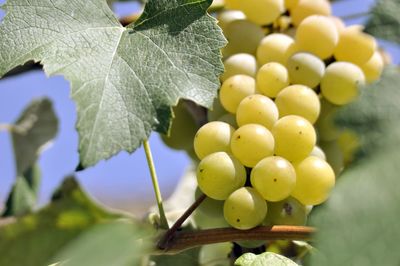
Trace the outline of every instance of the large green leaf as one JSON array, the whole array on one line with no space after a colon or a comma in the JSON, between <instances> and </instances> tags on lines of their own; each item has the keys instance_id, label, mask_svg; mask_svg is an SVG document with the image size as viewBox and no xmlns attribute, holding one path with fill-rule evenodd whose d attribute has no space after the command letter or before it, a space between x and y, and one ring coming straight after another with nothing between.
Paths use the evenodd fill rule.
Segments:
<instances>
[{"instance_id":1,"label":"large green leaf","mask_svg":"<svg viewBox=\"0 0 400 266\"><path fill-rule=\"evenodd\" d=\"M75 0L63 1L41 0L32 1L8 0L3 7L7 12L0 29L0 76L29 60L41 61L47 74L63 74L72 84L72 98L77 102L78 116L77 128L80 136L79 146L82 165L86 167L108 158L122 150L133 152L150 133L154 129L165 134L168 130L171 116L171 106L176 105L179 98L185 98L207 107L211 106L219 85L218 77L224 69L221 60L220 50L225 44L225 40L214 19L205 12L213 0L148 0L142 15L137 22L125 28L121 25L104 0Z\"/></svg>"},{"instance_id":2,"label":"large green leaf","mask_svg":"<svg viewBox=\"0 0 400 266\"><path fill-rule=\"evenodd\" d=\"M400 43L400 19L399 15L400 9L400 1L396 0L378 0L377 5L373 8L371 17L367 23L365 31L377 37L391 41L395 42Z\"/></svg>"},{"instance_id":3,"label":"large green leaf","mask_svg":"<svg viewBox=\"0 0 400 266\"><path fill-rule=\"evenodd\" d=\"M351 168L344 172L326 205L318 208L312 219L312 223L318 228L316 246L320 251L319 255L312 257L312 265L318 266L322 265L327 266L358 265L368 266L385 265L400 265L400 256L397 243L400 242L400 192L400 180L398 175L400 171L400 152L398 148L400 143L400 95L398 87L400 80L400 72L396 69L391 69L386 71L382 80L376 84L365 89L359 100L343 109L338 119L341 124L357 131L362 139L363 155Z\"/></svg>"},{"instance_id":4,"label":"large green leaf","mask_svg":"<svg viewBox=\"0 0 400 266\"><path fill-rule=\"evenodd\" d=\"M235 265L238 266L261 266L265 265L272 266L298 266L296 263L289 259L281 255L269 252L265 252L265 253L259 255L251 254L253 253L248 253L244 254L235 261Z\"/></svg>"},{"instance_id":5,"label":"large green leaf","mask_svg":"<svg viewBox=\"0 0 400 266\"><path fill-rule=\"evenodd\" d=\"M97 224L111 222L122 217L119 215L113 214L94 204L91 200L79 187L74 178L68 178L54 195L51 203L37 213L24 216L20 218L15 222L5 226L0 227L0 248L1 252L0 261L0 265L15 266L25 265L38 266L48 265L47 263L51 258L71 241L77 238L81 233Z\"/></svg>"},{"instance_id":6,"label":"large green leaf","mask_svg":"<svg viewBox=\"0 0 400 266\"><path fill-rule=\"evenodd\" d=\"M34 100L29 105L23 112L14 124L15 130L12 131L12 136L17 172L17 176L22 176L28 170L33 167L37 160L42 147L55 138L58 130L58 121L51 102L47 97L42 99Z\"/></svg>"}]
</instances>

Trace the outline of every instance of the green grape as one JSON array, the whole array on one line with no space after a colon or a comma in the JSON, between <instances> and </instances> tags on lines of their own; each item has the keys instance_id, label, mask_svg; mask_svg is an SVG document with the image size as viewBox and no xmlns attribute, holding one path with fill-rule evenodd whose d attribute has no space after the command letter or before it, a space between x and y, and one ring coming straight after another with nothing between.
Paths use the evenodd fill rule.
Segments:
<instances>
[{"instance_id":1,"label":"green grape","mask_svg":"<svg viewBox=\"0 0 400 266\"><path fill-rule=\"evenodd\" d=\"M356 99L359 94L360 87L365 84L365 79L364 75L362 71L359 67L354 64L347 62L334 62L327 67L323 78L321 82L321 91L323 96L329 101L334 104L338 105L342 105L347 104L351 102Z\"/></svg>"},{"instance_id":2,"label":"green grape","mask_svg":"<svg viewBox=\"0 0 400 266\"><path fill-rule=\"evenodd\" d=\"M319 58L309 53L296 53L289 59L287 63L287 67L291 84L299 84L307 86L311 88L314 88L318 86L325 72L325 65L323 61Z\"/></svg>"},{"instance_id":3,"label":"green grape","mask_svg":"<svg viewBox=\"0 0 400 266\"><path fill-rule=\"evenodd\" d=\"M306 224L307 220L307 211L306 207L293 197L289 197L279 202L268 202L268 212L266 218L264 222L265 225L291 225L302 226Z\"/></svg>"},{"instance_id":4,"label":"green grape","mask_svg":"<svg viewBox=\"0 0 400 266\"><path fill-rule=\"evenodd\" d=\"M194 148L195 152L199 159L202 159L206 156L213 153L221 151L230 152L230 141L233 134L235 130L233 127L226 123L218 121L214 121L206 124L201 127L196 134L194 138Z\"/></svg>"},{"instance_id":5,"label":"green grape","mask_svg":"<svg viewBox=\"0 0 400 266\"><path fill-rule=\"evenodd\" d=\"M219 12L217 17L218 23L218 24L224 32L225 32L228 25L232 22L236 20L242 20L246 19L246 17L244 13L238 10L224 10L220 12Z\"/></svg>"},{"instance_id":6,"label":"green grape","mask_svg":"<svg viewBox=\"0 0 400 266\"><path fill-rule=\"evenodd\" d=\"M344 61L351 62L358 65L362 65L366 63L373 55L377 48L377 44L374 37L365 33L358 27L353 26L342 30L339 35L339 41L336 47L334 54L335 58L339 61Z\"/></svg>"},{"instance_id":7,"label":"green grape","mask_svg":"<svg viewBox=\"0 0 400 266\"><path fill-rule=\"evenodd\" d=\"M323 203L328 197L330 192L335 184L335 174L330 165L325 161L313 156L310 156L295 165L297 180L296 185L291 195L305 205L317 205Z\"/></svg>"},{"instance_id":8,"label":"green grape","mask_svg":"<svg viewBox=\"0 0 400 266\"><path fill-rule=\"evenodd\" d=\"M346 26L344 22L341 18L334 16L328 16L328 17L334 24L339 34L344 28L345 30Z\"/></svg>"},{"instance_id":9,"label":"green grape","mask_svg":"<svg viewBox=\"0 0 400 266\"><path fill-rule=\"evenodd\" d=\"M286 198L290 195L296 184L296 174L292 164L285 159L281 157L276 156L272 156L263 159L255 165L251 172L251 183L254 188L261 194L264 199L268 201L275 202L280 201Z\"/></svg>"},{"instance_id":10,"label":"green grape","mask_svg":"<svg viewBox=\"0 0 400 266\"><path fill-rule=\"evenodd\" d=\"M317 56L322 59L326 59L332 56L339 39L339 35L336 27L332 20L327 17L318 15L315 15L305 18L298 27L296 34L296 43L299 50L313 53Z\"/></svg>"},{"instance_id":11,"label":"green grape","mask_svg":"<svg viewBox=\"0 0 400 266\"><path fill-rule=\"evenodd\" d=\"M316 134L312 124L305 119L299 116L293 115L289 115L282 118L277 121L272 129L272 133L274 137L275 141L275 155L281 156L290 161L293 162L301 160L307 157L311 152L316 143ZM236 131L234 135L235 137Z\"/></svg>"},{"instance_id":12,"label":"green grape","mask_svg":"<svg viewBox=\"0 0 400 266\"><path fill-rule=\"evenodd\" d=\"M300 0L298 4L293 8L292 7L291 13L292 21L295 26L299 26L302 21L306 18L313 15L320 15L327 16L331 15L331 6L328 0Z\"/></svg>"},{"instance_id":13,"label":"green grape","mask_svg":"<svg viewBox=\"0 0 400 266\"><path fill-rule=\"evenodd\" d=\"M310 152L310 156L314 156L326 161L327 159L324 151L318 146L314 146L314 147L311 153Z\"/></svg>"},{"instance_id":14,"label":"green grape","mask_svg":"<svg viewBox=\"0 0 400 266\"><path fill-rule=\"evenodd\" d=\"M280 91L289 85L289 75L287 70L285 66L275 62L271 62L264 65L258 70L256 78L256 82L257 90L261 93L271 98L275 98Z\"/></svg>"},{"instance_id":15,"label":"green grape","mask_svg":"<svg viewBox=\"0 0 400 266\"><path fill-rule=\"evenodd\" d=\"M229 57L224 61L225 71L221 77L221 80L224 81L228 79L230 77L241 74L250 76L255 77L257 70L257 63L255 58L253 55L242 53L238 54L236 54Z\"/></svg>"},{"instance_id":16,"label":"green grape","mask_svg":"<svg viewBox=\"0 0 400 266\"><path fill-rule=\"evenodd\" d=\"M339 107L331 103L324 99L321 99L321 110L320 115L316 124L316 129L317 127L319 139L323 140L324 141L331 141L337 139L341 132L341 129L336 126L334 122L335 117Z\"/></svg>"},{"instance_id":17,"label":"green grape","mask_svg":"<svg viewBox=\"0 0 400 266\"><path fill-rule=\"evenodd\" d=\"M242 187L234 192L225 200L224 207L224 216L227 222L233 227L237 229L244 230L250 229L260 225L263 221L267 213L267 206L266 202L256 190L252 188L248 187Z\"/></svg>"},{"instance_id":18,"label":"green grape","mask_svg":"<svg viewBox=\"0 0 400 266\"><path fill-rule=\"evenodd\" d=\"M377 50L370 59L364 64L360 66L360 67L363 72L368 83L372 83L378 80L381 76L384 67L384 63L383 59L381 55Z\"/></svg>"},{"instance_id":19,"label":"green grape","mask_svg":"<svg viewBox=\"0 0 400 266\"><path fill-rule=\"evenodd\" d=\"M196 210L203 213L204 214L211 217L217 216L223 213L223 209L224 201L220 200L216 200L209 197L206 197L205 199ZM201 196L203 192L201 191L199 187L197 187L195 193L195 199L197 199Z\"/></svg>"},{"instance_id":20,"label":"green grape","mask_svg":"<svg viewBox=\"0 0 400 266\"><path fill-rule=\"evenodd\" d=\"M217 152L212 154L211 154L202 159L197 168L197 179L198 185L202 192L212 199L219 200L225 200L231 193L244 185L246 181L246 170L242 164L236 159L225 152Z\"/></svg>"},{"instance_id":21,"label":"green grape","mask_svg":"<svg viewBox=\"0 0 400 266\"><path fill-rule=\"evenodd\" d=\"M284 0L247 0L245 1L240 1L240 4L238 4L237 9L243 11L248 19L259 25L265 25L270 24L276 20L284 11Z\"/></svg>"},{"instance_id":22,"label":"green grape","mask_svg":"<svg viewBox=\"0 0 400 266\"><path fill-rule=\"evenodd\" d=\"M183 102L179 102L177 106L173 108L174 118L170 129L169 136L161 135L163 142L169 147L173 149L182 150L188 150L192 149L192 142L198 128L196 121L188 110Z\"/></svg>"},{"instance_id":23,"label":"green grape","mask_svg":"<svg viewBox=\"0 0 400 266\"><path fill-rule=\"evenodd\" d=\"M346 165L350 163L354 160L354 156L357 151L360 147L360 143L359 139L357 135L354 131L348 130L344 130L340 135L337 141L341 151L342 151L344 163Z\"/></svg>"},{"instance_id":24,"label":"green grape","mask_svg":"<svg viewBox=\"0 0 400 266\"><path fill-rule=\"evenodd\" d=\"M339 175L342 171L344 167L344 161L343 154L337 141L338 140L333 140L335 141L321 141L319 144L321 148L324 152L326 156L326 160L332 168L336 176L340 176Z\"/></svg>"},{"instance_id":25,"label":"green grape","mask_svg":"<svg viewBox=\"0 0 400 266\"><path fill-rule=\"evenodd\" d=\"M229 124L230 125L235 128L238 128L238 125L237 124L235 115L234 115L230 113L227 113L218 118L218 121L224 122Z\"/></svg>"},{"instance_id":26,"label":"green grape","mask_svg":"<svg viewBox=\"0 0 400 266\"><path fill-rule=\"evenodd\" d=\"M221 104L219 99L217 98L216 100L215 98L212 109L207 111L207 117L208 121L216 121L222 116L226 114L227 114L227 112Z\"/></svg>"},{"instance_id":27,"label":"green grape","mask_svg":"<svg viewBox=\"0 0 400 266\"><path fill-rule=\"evenodd\" d=\"M302 117L306 119L313 124L317 121L320 111L320 101L318 96L315 91L306 86L302 85L293 85L284 89L280 92L276 98L275 103L278 108L280 117L283 117L289 115L297 115Z\"/></svg>"},{"instance_id":28,"label":"green grape","mask_svg":"<svg viewBox=\"0 0 400 266\"><path fill-rule=\"evenodd\" d=\"M271 129L275 122L278 120L279 116L278 109L275 103L269 98L265 96L258 94L254 94L256 95L251 95L243 99L240 103L237 110L236 117L237 123L240 127L246 124L258 124L262 125L268 129Z\"/></svg>"},{"instance_id":29,"label":"green grape","mask_svg":"<svg viewBox=\"0 0 400 266\"><path fill-rule=\"evenodd\" d=\"M222 105L228 112L232 113L236 113L237 108L240 102L247 96L255 94L256 88L255 81L252 77L244 75L236 75L227 79L222 85L219 93L219 97Z\"/></svg>"},{"instance_id":30,"label":"green grape","mask_svg":"<svg viewBox=\"0 0 400 266\"><path fill-rule=\"evenodd\" d=\"M240 5L242 0L224 0L224 1L226 8L231 9L240 9Z\"/></svg>"},{"instance_id":31,"label":"green grape","mask_svg":"<svg viewBox=\"0 0 400 266\"><path fill-rule=\"evenodd\" d=\"M204 229L225 228L230 226L229 225L226 221L223 215L223 212L219 214L216 216L210 216L198 211L195 211L193 217L194 222L197 228Z\"/></svg>"},{"instance_id":32,"label":"green grape","mask_svg":"<svg viewBox=\"0 0 400 266\"><path fill-rule=\"evenodd\" d=\"M297 6L297 5L299 2L299 0L285 0L285 5L286 9L290 10Z\"/></svg>"},{"instance_id":33,"label":"green grape","mask_svg":"<svg viewBox=\"0 0 400 266\"><path fill-rule=\"evenodd\" d=\"M288 59L291 55L295 53L296 49L295 41L291 37L284 34L279 33L275 33L267 36L262 39L258 46L257 51L257 60L260 65L263 65L267 63L274 62L281 63L279 64L285 65Z\"/></svg>"},{"instance_id":34,"label":"green grape","mask_svg":"<svg viewBox=\"0 0 400 266\"><path fill-rule=\"evenodd\" d=\"M260 42L263 38L265 34L262 28L258 25L247 20L236 20L229 23L224 33L229 42L227 46L223 49L223 53L224 57L238 53L242 53L255 54L258 46Z\"/></svg>"},{"instance_id":35,"label":"green grape","mask_svg":"<svg viewBox=\"0 0 400 266\"><path fill-rule=\"evenodd\" d=\"M237 159L244 165L248 167L254 167L260 160L264 158L272 155L274 150L274 139L271 133L268 129L263 126L256 124L246 124L235 131L232 137L231 142L231 148L232 152Z\"/></svg>"}]
</instances>

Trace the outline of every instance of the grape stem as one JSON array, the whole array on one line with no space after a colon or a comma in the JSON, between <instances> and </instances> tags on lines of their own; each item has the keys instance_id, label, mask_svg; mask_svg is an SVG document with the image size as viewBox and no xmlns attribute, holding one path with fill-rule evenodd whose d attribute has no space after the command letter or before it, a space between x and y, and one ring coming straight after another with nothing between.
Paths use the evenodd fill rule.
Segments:
<instances>
[{"instance_id":1,"label":"grape stem","mask_svg":"<svg viewBox=\"0 0 400 266\"><path fill-rule=\"evenodd\" d=\"M157 203L159 211L160 219L160 228L164 229L168 229L169 227L166 217L163 205L162 195L161 194L157 176L153 158L149 142L148 140L144 140L143 144L150 173Z\"/></svg>"},{"instance_id":2,"label":"grape stem","mask_svg":"<svg viewBox=\"0 0 400 266\"><path fill-rule=\"evenodd\" d=\"M202 194L184 213L175 223L165 234L158 243L158 248L163 250L168 249L169 243L174 240L173 239L178 230L187 219L202 202L206 199L206 195Z\"/></svg>"},{"instance_id":3,"label":"grape stem","mask_svg":"<svg viewBox=\"0 0 400 266\"><path fill-rule=\"evenodd\" d=\"M173 254L178 253L187 249L209 244L246 240L298 240L307 241L311 240L312 236L315 232L315 229L311 227L301 226L261 226L248 230L240 230L232 228L223 228L211 229L188 232L175 232L174 237L170 239L164 249L158 251L157 254Z\"/></svg>"}]
</instances>

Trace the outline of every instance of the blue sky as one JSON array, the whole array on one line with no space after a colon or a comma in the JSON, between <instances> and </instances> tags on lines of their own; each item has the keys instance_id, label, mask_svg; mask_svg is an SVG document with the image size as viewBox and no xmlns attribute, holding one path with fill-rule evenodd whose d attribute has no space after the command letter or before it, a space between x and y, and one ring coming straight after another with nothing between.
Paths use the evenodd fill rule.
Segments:
<instances>
[{"instance_id":1,"label":"blue sky","mask_svg":"<svg viewBox=\"0 0 400 266\"><path fill-rule=\"evenodd\" d=\"M77 151L78 143L78 138L75 128L76 115L74 102L69 98L69 83L61 77L48 78L40 71L34 71L19 76L0 80L0 123L11 123L15 120L26 105L34 98L48 96L54 103L56 112L60 120L60 131L52 147L41 156L39 163L43 172L43 181L40 194L40 200L42 204L47 201L52 192L60 183L65 176L73 172L79 160ZM122 202L130 202L142 207L147 206L153 201L153 192L144 152L142 148L131 155L123 152L109 160L101 162L96 166L79 173L77 175L83 187L97 199L115 206ZM153 150L162 191L165 197L171 193L179 178L189 164L189 160L185 153L174 151L164 146L157 134L153 134L150 139ZM7 196L15 177L14 162L9 134L0 131L0 204ZM344 16L367 11L373 0L343 0L333 6L334 14ZM137 4L126 3L115 5L115 11L120 16L129 14L138 9ZM395 45L384 42L384 46L394 56L394 62L398 64L400 60L400 49ZM363 18L348 20L347 24L362 23L367 18ZM0 20L5 13L0 10ZM4 4L5 0L0 0L0 4Z\"/></svg>"}]
</instances>

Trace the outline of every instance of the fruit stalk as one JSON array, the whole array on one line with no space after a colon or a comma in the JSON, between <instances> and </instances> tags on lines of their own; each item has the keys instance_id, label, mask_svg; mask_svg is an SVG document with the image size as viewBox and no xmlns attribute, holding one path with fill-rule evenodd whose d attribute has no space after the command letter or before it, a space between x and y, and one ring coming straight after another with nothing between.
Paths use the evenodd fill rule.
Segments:
<instances>
[{"instance_id":1,"label":"fruit stalk","mask_svg":"<svg viewBox=\"0 0 400 266\"><path fill-rule=\"evenodd\" d=\"M165 212L163 206L163 202L160 190L157 176L153 159L149 142L148 140L144 140L143 144L149 169L151 175L153 187L155 194L160 216L160 228L167 229L169 228L168 222L166 218Z\"/></svg>"}]
</instances>

